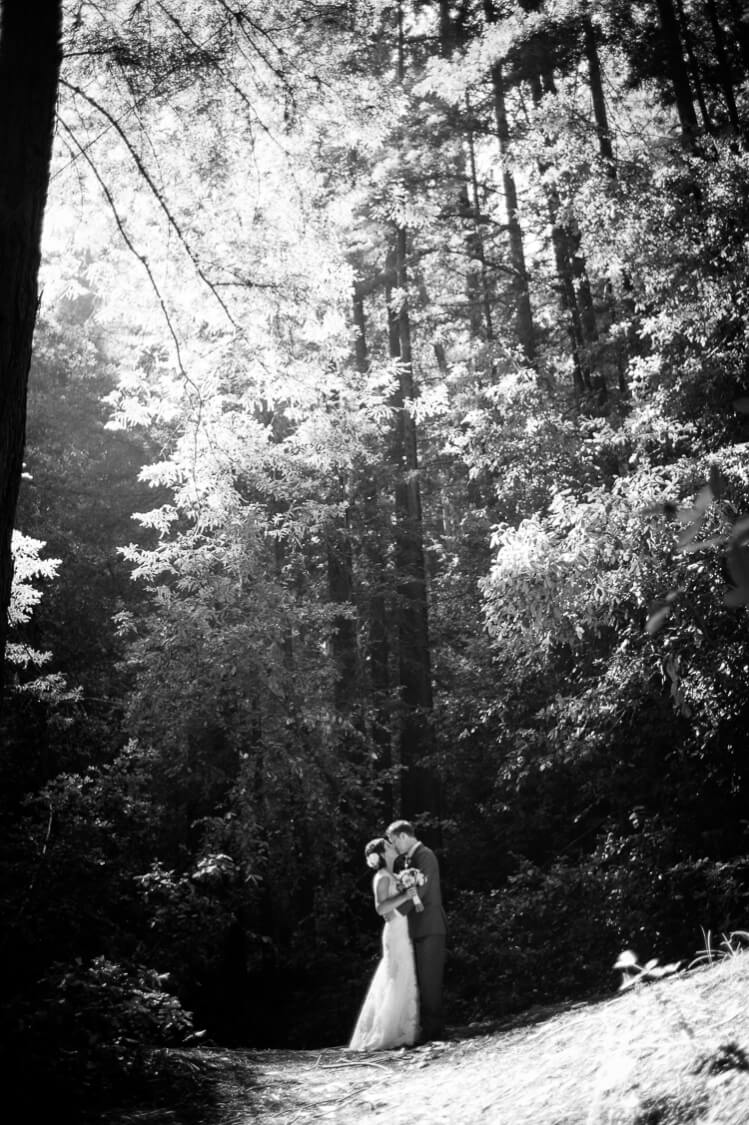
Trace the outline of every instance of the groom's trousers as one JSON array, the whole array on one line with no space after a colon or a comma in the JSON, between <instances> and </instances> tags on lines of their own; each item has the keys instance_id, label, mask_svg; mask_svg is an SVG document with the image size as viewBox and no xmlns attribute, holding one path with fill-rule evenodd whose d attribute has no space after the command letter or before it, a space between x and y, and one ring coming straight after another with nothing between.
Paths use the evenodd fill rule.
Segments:
<instances>
[{"instance_id":1,"label":"groom's trousers","mask_svg":"<svg viewBox=\"0 0 749 1125\"><path fill-rule=\"evenodd\" d=\"M421 1038L425 1040L438 1039L444 1035L444 1021L442 999L444 970L446 950L445 934L428 934L423 937L415 939L413 943L420 1003Z\"/></svg>"}]
</instances>

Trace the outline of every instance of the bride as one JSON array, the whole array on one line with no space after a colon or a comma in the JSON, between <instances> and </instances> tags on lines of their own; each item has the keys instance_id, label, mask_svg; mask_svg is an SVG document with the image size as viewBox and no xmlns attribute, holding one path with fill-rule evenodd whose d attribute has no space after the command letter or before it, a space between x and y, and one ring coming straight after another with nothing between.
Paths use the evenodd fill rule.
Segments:
<instances>
[{"instance_id":1,"label":"bride","mask_svg":"<svg viewBox=\"0 0 749 1125\"><path fill-rule=\"evenodd\" d=\"M365 858L368 865L375 870L373 885L375 911L385 919L382 935L382 954L359 1015L348 1049L356 1051L372 1051L411 1045L416 1041L419 1029L419 1008L413 948L410 940L407 918L395 909L416 896L416 890L412 887L403 892L399 890L392 866L398 853L386 838L376 838L366 845Z\"/></svg>"}]
</instances>

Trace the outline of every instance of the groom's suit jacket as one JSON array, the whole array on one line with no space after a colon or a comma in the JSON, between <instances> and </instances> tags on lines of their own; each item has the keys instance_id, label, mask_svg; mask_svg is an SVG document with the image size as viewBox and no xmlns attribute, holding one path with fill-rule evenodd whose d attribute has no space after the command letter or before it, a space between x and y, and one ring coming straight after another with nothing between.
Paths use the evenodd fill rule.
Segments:
<instances>
[{"instance_id":1,"label":"groom's suit jacket","mask_svg":"<svg viewBox=\"0 0 749 1125\"><path fill-rule=\"evenodd\" d=\"M418 912L410 901L398 908L401 913L407 914L410 934L412 941L416 941L427 936L446 933L446 917L442 902L439 865L437 858L433 851L421 843L410 858L400 863L398 868L411 867L419 868L427 879L426 885L417 889L419 896L424 906L424 911Z\"/></svg>"}]
</instances>

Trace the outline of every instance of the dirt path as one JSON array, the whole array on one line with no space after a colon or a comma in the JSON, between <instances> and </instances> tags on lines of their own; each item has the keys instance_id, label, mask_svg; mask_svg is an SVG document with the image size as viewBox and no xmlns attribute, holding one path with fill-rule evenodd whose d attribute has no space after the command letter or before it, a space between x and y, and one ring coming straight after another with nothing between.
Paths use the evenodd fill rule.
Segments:
<instances>
[{"instance_id":1,"label":"dirt path","mask_svg":"<svg viewBox=\"0 0 749 1125\"><path fill-rule=\"evenodd\" d=\"M343 1050L234 1052L236 1067L222 1078L220 1125L480 1125L661 1125L690 1122L714 1125L747 1125L749 1115L749 963L658 983L599 1002L538 1014L496 1030L464 1029L458 1039L417 1049L353 1056Z\"/></svg>"},{"instance_id":2,"label":"dirt path","mask_svg":"<svg viewBox=\"0 0 749 1125\"><path fill-rule=\"evenodd\" d=\"M352 1058L339 1049L320 1052L266 1052L255 1054L251 1060L258 1083L249 1101L247 1117L237 1117L237 1124L309 1125L314 1122L410 1125L420 1122L438 1125L468 1122L538 1122L549 1088L568 1078L571 1052L575 1056L573 1024L568 1024L568 1034L561 1043L555 1025L514 1033L481 1035L467 1040L414 1049L368 1055L366 1061ZM544 1059L552 1062L551 1069L539 1063ZM554 1051L549 1050L551 1038L555 1040ZM591 1062L590 1082L595 1067Z\"/></svg>"}]
</instances>

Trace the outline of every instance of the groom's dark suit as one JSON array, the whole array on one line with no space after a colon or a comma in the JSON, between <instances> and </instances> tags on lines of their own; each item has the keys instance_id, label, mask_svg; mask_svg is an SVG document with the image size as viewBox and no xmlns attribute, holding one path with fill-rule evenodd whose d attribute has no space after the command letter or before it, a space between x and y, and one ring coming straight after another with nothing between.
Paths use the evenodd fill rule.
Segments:
<instances>
[{"instance_id":1,"label":"groom's dark suit","mask_svg":"<svg viewBox=\"0 0 749 1125\"><path fill-rule=\"evenodd\" d=\"M442 1038L444 1031L444 1020L442 1008L442 995L446 942L446 918L442 903L439 866L436 856L428 847L419 844L409 858L401 857L396 863L396 871L407 866L418 868L427 878L426 885L418 889L419 896L423 903L424 909L418 912L410 900L397 909L408 915L409 931L414 950L420 1002L421 1036L423 1041Z\"/></svg>"}]
</instances>

